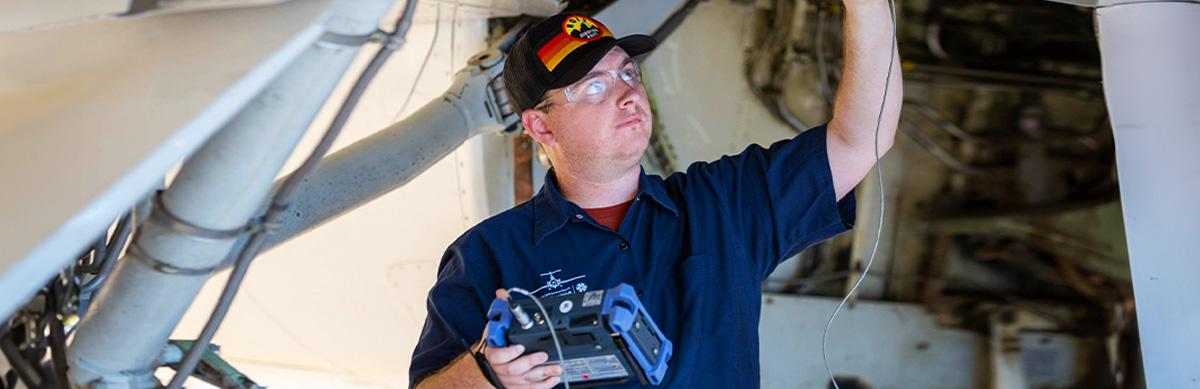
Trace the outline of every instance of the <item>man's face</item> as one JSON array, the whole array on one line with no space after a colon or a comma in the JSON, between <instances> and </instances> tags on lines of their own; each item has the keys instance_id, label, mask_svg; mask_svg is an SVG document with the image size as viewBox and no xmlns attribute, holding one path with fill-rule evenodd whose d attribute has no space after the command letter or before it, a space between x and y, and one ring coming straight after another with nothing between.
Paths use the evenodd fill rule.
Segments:
<instances>
[{"instance_id":1,"label":"man's face","mask_svg":"<svg viewBox=\"0 0 1200 389\"><path fill-rule=\"evenodd\" d=\"M569 87L548 91L539 107L523 114L527 131L544 146L556 165L568 164L577 171L613 170L628 169L639 162L647 147L651 131L652 116L645 90L639 77L628 83L630 73L639 74L637 63L618 47L614 47L593 68L590 73ZM596 80L607 82L609 87L602 99L588 99L585 95L589 89L597 87Z\"/></svg>"}]
</instances>

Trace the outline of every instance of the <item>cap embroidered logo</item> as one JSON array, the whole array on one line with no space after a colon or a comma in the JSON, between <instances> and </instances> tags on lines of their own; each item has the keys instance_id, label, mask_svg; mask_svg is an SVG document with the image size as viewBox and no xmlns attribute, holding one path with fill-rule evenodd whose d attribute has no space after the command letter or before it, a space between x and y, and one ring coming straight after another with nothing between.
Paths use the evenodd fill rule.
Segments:
<instances>
[{"instance_id":1,"label":"cap embroidered logo","mask_svg":"<svg viewBox=\"0 0 1200 389\"><path fill-rule=\"evenodd\" d=\"M570 36L579 40L590 41L597 39L602 36L602 31L598 26L598 22L582 16L573 16L564 20L563 25L563 30Z\"/></svg>"},{"instance_id":2,"label":"cap embroidered logo","mask_svg":"<svg viewBox=\"0 0 1200 389\"><path fill-rule=\"evenodd\" d=\"M585 16L574 15L565 19L562 24L562 32L542 46L538 51L538 56L547 70L553 72L558 65L572 52L588 43L604 37L610 37L614 36L601 23Z\"/></svg>"}]
</instances>

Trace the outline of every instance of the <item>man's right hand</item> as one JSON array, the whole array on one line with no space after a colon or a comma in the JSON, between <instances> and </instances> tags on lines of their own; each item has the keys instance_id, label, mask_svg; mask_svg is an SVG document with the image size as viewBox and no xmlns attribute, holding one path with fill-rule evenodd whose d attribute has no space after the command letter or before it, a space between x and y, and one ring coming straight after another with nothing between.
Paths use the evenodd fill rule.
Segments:
<instances>
[{"instance_id":1,"label":"man's right hand","mask_svg":"<svg viewBox=\"0 0 1200 389\"><path fill-rule=\"evenodd\" d=\"M497 377L506 388L513 389L549 389L561 382L562 368L557 365L538 366L548 361L548 354L544 352L539 352L521 356L525 349L521 344L507 347L499 348L485 347L484 355Z\"/></svg>"},{"instance_id":2,"label":"man's right hand","mask_svg":"<svg viewBox=\"0 0 1200 389\"><path fill-rule=\"evenodd\" d=\"M499 348L485 347L483 351L485 358L498 378L505 387L513 389L527 388L532 389L551 388L561 382L562 369L559 365L538 366L548 361L549 355L543 351L522 356L525 350L522 344ZM502 299L510 299L507 291L503 289L496 289L496 297Z\"/></svg>"},{"instance_id":3,"label":"man's right hand","mask_svg":"<svg viewBox=\"0 0 1200 389\"><path fill-rule=\"evenodd\" d=\"M503 386L508 389L550 389L561 382L562 368L557 365L538 366L548 361L548 353L540 352L524 355L525 348L519 344L507 347L494 348L485 346L483 350L484 357ZM416 386L419 389L457 388L482 388L491 386L473 357L468 352L451 362L449 366L430 375L419 382ZM496 290L496 297L507 299L508 295L504 289Z\"/></svg>"}]
</instances>

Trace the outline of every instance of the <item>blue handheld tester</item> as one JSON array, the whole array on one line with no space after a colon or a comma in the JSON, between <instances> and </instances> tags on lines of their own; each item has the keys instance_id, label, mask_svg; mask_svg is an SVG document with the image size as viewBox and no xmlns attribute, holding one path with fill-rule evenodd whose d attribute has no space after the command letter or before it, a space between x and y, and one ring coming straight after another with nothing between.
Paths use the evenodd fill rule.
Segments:
<instances>
[{"instance_id":1,"label":"blue handheld tester","mask_svg":"<svg viewBox=\"0 0 1200 389\"><path fill-rule=\"evenodd\" d=\"M613 288L540 299L550 317L545 317L532 299L494 300L488 311L487 342L491 347L504 347L514 344L523 344L527 353L542 351L550 356L550 363L558 363L558 356L550 330L555 330L562 347L564 379L574 387L588 387L624 383L636 378L642 384L657 385L663 381L672 352L672 343L664 336L640 302L633 287L627 284L621 284Z\"/></svg>"}]
</instances>

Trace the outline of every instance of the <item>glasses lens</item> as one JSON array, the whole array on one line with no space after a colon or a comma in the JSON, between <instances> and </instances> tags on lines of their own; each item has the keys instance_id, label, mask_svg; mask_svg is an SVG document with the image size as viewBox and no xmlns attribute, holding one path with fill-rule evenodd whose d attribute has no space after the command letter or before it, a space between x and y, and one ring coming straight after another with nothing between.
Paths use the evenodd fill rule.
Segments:
<instances>
[{"instance_id":1,"label":"glasses lens","mask_svg":"<svg viewBox=\"0 0 1200 389\"><path fill-rule=\"evenodd\" d=\"M621 70L619 76L626 84L633 88L638 87L642 83L640 71L635 64L629 64Z\"/></svg>"},{"instance_id":2,"label":"glasses lens","mask_svg":"<svg viewBox=\"0 0 1200 389\"><path fill-rule=\"evenodd\" d=\"M619 78L631 88L638 88L642 83L640 72L636 64L628 63L620 70L611 70L601 73L594 74L564 89L568 102L576 103L581 102L592 104L598 104L606 100L608 96L614 88L615 79Z\"/></svg>"},{"instance_id":3,"label":"glasses lens","mask_svg":"<svg viewBox=\"0 0 1200 389\"><path fill-rule=\"evenodd\" d=\"M565 91L569 102L584 102L592 104L603 102L612 86L611 74L597 74L584 79L569 87Z\"/></svg>"}]
</instances>

